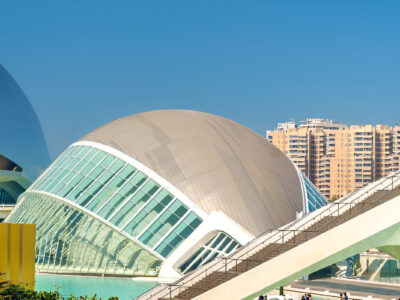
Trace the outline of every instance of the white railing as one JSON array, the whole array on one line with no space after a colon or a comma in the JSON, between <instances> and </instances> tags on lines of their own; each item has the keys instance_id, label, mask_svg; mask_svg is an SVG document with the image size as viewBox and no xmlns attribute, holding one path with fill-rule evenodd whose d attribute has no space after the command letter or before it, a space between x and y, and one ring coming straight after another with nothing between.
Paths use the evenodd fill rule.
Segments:
<instances>
[{"instance_id":1,"label":"white railing","mask_svg":"<svg viewBox=\"0 0 400 300\"><path fill-rule=\"evenodd\" d=\"M188 274L171 284L162 284L137 298L138 299L155 299L164 298L171 299L187 289L194 288L193 285L214 272L227 272L236 268L240 262L251 262L250 257L270 244L282 244L294 238L301 233L310 232L306 230L326 217L334 216L336 217L344 214L363 201L379 191L386 190L392 190L400 186L400 171L397 171L346 196L317 210L274 231L264 233L257 237L228 256L217 258L213 261ZM320 233L317 231L310 231L313 233Z\"/></svg>"}]
</instances>

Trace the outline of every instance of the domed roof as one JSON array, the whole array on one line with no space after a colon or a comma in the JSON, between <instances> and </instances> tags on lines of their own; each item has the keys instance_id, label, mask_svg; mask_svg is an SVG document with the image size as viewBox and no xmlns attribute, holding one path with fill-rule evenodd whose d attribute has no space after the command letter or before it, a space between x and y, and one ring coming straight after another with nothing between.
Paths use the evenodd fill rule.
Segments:
<instances>
[{"instance_id":1,"label":"domed roof","mask_svg":"<svg viewBox=\"0 0 400 300\"><path fill-rule=\"evenodd\" d=\"M183 110L158 110L127 116L109 123L84 136L81 140L98 142L119 150L137 160L161 176L176 187L208 214L215 210L223 212L251 233L257 235L269 229L275 229L295 219L297 211L303 211L302 193L298 174L292 162L278 149L255 132L237 123L222 117L202 112Z\"/></svg>"},{"instance_id":2,"label":"domed roof","mask_svg":"<svg viewBox=\"0 0 400 300\"><path fill-rule=\"evenodd\" d=\"M41 126L32 106L18 85L8 72L0 64L0 110L1 114L0 121L0 127L2 128L0 148L0 154L20 166L23 170L24 177L32 181L49 165L50 159Z\"/></svg>"}]
</instances>

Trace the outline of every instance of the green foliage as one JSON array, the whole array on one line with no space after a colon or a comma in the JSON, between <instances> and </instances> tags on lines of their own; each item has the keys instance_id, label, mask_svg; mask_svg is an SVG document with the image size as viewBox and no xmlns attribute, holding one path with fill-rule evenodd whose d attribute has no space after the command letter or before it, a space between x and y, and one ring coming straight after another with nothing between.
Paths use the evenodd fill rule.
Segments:
<instances>
[{"instance_id":1,"label":"green foliage","mask_svg":"<svg viewBox=\"0 0 400 300\"><path fill-rule=\"evenodd\" d=\"M27 289L24 287L20 285L12 284L8 284L5 288L0 291L0 296L6 296L11 300L19 300L23 299L36 300L57 300L61 299L60 295L57 291L53 292L42 291L38 292Z\"/></svg>"},{"instance_id":2,"label":"green foliage","mask_svg":"<svg viewBox=\"0 0 400 300\"><path fill-rule=\"evenodd\" d=\"M69 296L71 297L66 298L66 300L101 300L101 298L97 298L97 297L96 293L94 296L90 297L86 295L84 296L76 297L73 295ZM112 297L107 300L118 300L118 297Z\"/></svg>"},{"instance_id":3,"label":"green foliage","mask_svg":"<svg viewBox=\"0 0 400 300\"><path fill-rule=\"evenodd\" d=\"M340 197L337 195L333 195L331 199L327 200L330 202L333 202L339 199Z\"/></svg>"},{"instance_id":4,"label":"green foliage","mask_svg":"<svg viewBox=\"0 0 400 300\"><path fill-rule=\"evenodd\" d=\"M5 287L8 283L8 281L0 281L0 292L4 287L5 289ZM0 277L2 275L5 275L5 273L0 273Z\"/></svg>"},{"instance_id":5,"label":"green foliage","mask_svg":"<svg viewBox=\"0 0 400 300\"><path fill-rule=\"evenodd\" d=\"M284 295L284 292L283 287L282 285L279 289L279 295Z\"/></svg>"},{"instance_id":6,"label":"green foliage","mask_svg":"<svg viewBox=\"0 0 400 300\"><path fill-rule=\"evenodd\" d=\"M2 297L8 300L68 300L101 300L101 298L97 298L96 294L91 297L87 296L82 296L76 297L73 295L67 298L62 297L58 291L53 291L49 292L45 291L39 291L39 292L27 289L21 285L11 284L3 284L3 287L0 282L0 300ZM112 297L108 300L118 300L118 297Z\"/></svg>"}]
</instances>

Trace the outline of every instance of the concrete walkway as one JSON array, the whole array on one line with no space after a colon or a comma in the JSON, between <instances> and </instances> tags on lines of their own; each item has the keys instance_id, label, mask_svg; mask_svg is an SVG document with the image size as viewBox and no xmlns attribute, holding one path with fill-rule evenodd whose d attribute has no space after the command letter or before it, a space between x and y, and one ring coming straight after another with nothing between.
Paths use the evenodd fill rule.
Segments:
<instances>
[{"instance_id":1,"label":"concrete walkway","mask_svg":"<svg viewBox=\"0 0 400 300\"><path fill-rule=\"evenodd\" d=\"M299 289L303 289L310 288L309 292L315 291L322 292L328 290L334 293L341 293L345 292L349 293L353 296L359 296L364 297L373 296L374 298L387 299L400 299L400 285L393 284L377 283L355 280L349 280L333 279L328 279L322 279L306 281L301 280L294 282L287 287L288 292L292 288Z\"/></svg>"}]
</instances>

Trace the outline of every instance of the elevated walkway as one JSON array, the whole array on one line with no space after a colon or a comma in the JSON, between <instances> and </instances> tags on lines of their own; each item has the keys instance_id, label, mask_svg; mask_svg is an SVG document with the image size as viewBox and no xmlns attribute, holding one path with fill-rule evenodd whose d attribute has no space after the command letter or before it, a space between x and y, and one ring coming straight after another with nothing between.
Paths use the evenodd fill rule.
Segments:
<instances>
[{"instance_id":1,"label":"elevated walkway","mask_svg":"<svg viewBox=\"0 0 400 300\"><path fill-rule=\"evenodd\" d=\"M172 284L159 286L138 298L143 299L252 299L277 287L285 285L299 278L357 253L373 248L389 249L394 253L399 252L400 236L400 172L396 172L308 215L290 224L272 232L263 234L227 257L220 258L188 274Z\"/></svg>"}]
</instances>

